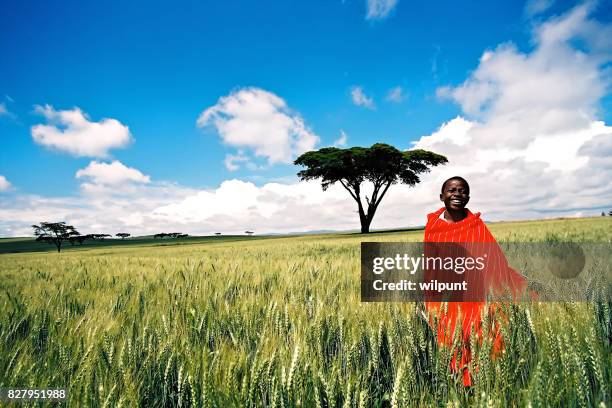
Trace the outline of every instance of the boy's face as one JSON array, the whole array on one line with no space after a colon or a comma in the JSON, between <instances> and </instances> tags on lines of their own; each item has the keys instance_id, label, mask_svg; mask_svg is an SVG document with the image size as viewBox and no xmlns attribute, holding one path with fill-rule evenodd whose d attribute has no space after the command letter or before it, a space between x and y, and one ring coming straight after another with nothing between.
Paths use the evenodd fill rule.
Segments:
<instances>
[{"instance_id":1,"label":"boy's face","mask_svg":"<svg viewBox=\"0 0 612 408\"><path fill-rule=\"evenodd\" d=\"M459 180L451 180L446 183L440 196L440 200L444 202L446 209L451 210L463 210L469 201L469 187L463 181Z\"/></svg>"}]
</instances>

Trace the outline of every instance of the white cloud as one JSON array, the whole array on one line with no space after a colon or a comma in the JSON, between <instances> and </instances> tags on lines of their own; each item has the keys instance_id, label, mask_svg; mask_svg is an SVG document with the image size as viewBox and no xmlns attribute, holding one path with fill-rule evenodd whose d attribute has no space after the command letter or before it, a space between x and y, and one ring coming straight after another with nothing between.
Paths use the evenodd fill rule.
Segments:
<instances>
[{"instance_id":1,"label":"white cloud","mask_svg":"<svg viewBox=\"0 0 612 408\"><path fill-rule=\"evenodd\" d=\"M365 94L361 86L354 86L351 90L351 96L353 104L371 109L375 109L375 105L373 99Z\"/></svg>"},{"instance_id":2,"label":"white cloud","mask_svg":"<svg viewBox=\"0 0 612 408\"><path fill-rule=\"evenodd\" d=\"M84 233L128 231L133 235L150 234L169 230L195 234L211 234L215 232L242 234L248 229L257 233L272 232L294 232L319 229L354 229L360 226L355 212L356 204L340 186L334 186L324 193L318 182L268 183L258 187L252 183L234 179L225 181L215 189L199 190L189 189L173 184L154 182L147 184L130 183L120 186L93 184L74 197L44 197L33 195L20 195L11 200L0 200L0 236L31 235L32 231L29 225L43 221L65 221ZM390 218L386 226L397 225L397 219Z\"/></svg>"},{"instance_id":3,"label":"white cloud","mask_svg":"<svg viewBox=\"0 0 612 408\"><path fill-rule=\"evenodd\" d=\"M219 231L233 233L241 233L246 229L262 232L286 232L310 230L325 228L355 228L358 221L354 213L354 206L350 197L340 186L336 186L323 193L319 182L302 182L290 184L268 183L260 187L252 183L234 179L225 181L215 190L201 191L176 203L158 208L153 212L156 218L172 224L185 225L196 225L206 232Z\"/></svg>"},{"instance_id":4,"label":"white cloud","mask_svg":"<svg viewBox=\"0 0 612 408\"><path fill-rule=\"evenodd\" d=\"M4 176L0 175L0 192L8 190L11 186L11 184Z\"/></svg>"},{"instance_id":5,"label":"white cloud","mask_svg":"<svg viewBox=\"0 0 612 408\"><path fill-rule=\"evenodd\" d=\"M240 152L236 155L228 154L225 158L224 163L226 167L229 171L235 171L239 169L240 167L239 163L243 162L247 162L250 160L241 152Z\"/></svg>"},{"instance_id":6,"label":"white cloud","mask_svg":"<svg viewBox=\"0 0 612 408\"><path fill-rule=\"evenodd\" d=\"M367 10L366 19L371 20L379 20L388 17L392 10L397 6L398 0L367 0Z\"/></svg>"},{"instance_id":7,"label":"white cloud","mask_svg":"<svg viewBox=\"0 0 612 408\"><path fill-rule=\"evenodd\" d=\"M405 95L401 86L398 86L393 88L388 91L386 99L391 102L399 103L405 100Z\"/></svg>"},{"instance_id":8,"label":"white cloud","mask_svg":"<svg viewBox=\"0 0 612 408\"><path fill-rule=\"evenodd\" d=\"M260 233L273 232L283 233L319 230L356 230L360 227L356 203L338 183L323 191L319 181L301 182L269 183L260 186L241 180L226 180L216 189L198 192L172 204L154 209L153 216L158 222L165 222L171 225L179 225L181 230L187 228L198 228L199 233L211 233L217 231L240 234L247 229ZM426 213L438 207L439 186L429 182L431 174L423 175L424 183L414 188L403 185L395 185L388 191L372 224L372 228L394 228L413 225L424 225ZM370 194L372 186L362 185L363 193Z\"/></svg>"},{"instance_id":9,"label":"white cloud","mask_svg":"<svg viewBox=\"0 0 612 408\"><path fill-rule=\"evenodd\" d=\"M115 119L103 119L98 122L90 121L87 115L78 108L57 111L51 105L35 106L35 111L45 117L49 123L36 125L31 128L31 133L35 142L53 149L67 152L75 156L96 157L106 158L110 149L125 147L132 140L129 128Z\"/></svg>"},{"instance_id":10,"label":"white cloud","mask_svg":"<svg viewBox=\"0 0 612 408\"><path fill-rule=\"evenodd\" d=\"M599 102L606 92L609 80L603 69L605 62L600 55L588 54L572 46L572 40L583 37L582 25L590 25L584 6L579 6L562 18L550 21L537 28L534 37L537 47L530 53L522 53L512 44L503 44L493 51L486 51L481 58L479 66L465 82L457 87L440 89L438 94L458 102L465 113L494 128L496 141L516 148L525 147L538 135L553 134L582 129L589 126L595 117ZM489 129L484 127L475 138L475 143L480 144L491 140Z\"/></svg>"},{"instance_id":11,"label":"white cloud","mask_svg":"<svg viewBox=\"0 0 612 408\"><path fill-rule=\"evenodd\" d=\"M7 117L11 119L16 119L17 117L7 106L7 102L0 102L0 117ZM4 99L10 103L13 103L14 101L9 95L5 95Z\"/></svg>"},{"instance_id":12,"label":"white cloud","mask_svg":"<svg viewBox=\"0 0 612 408\"><path fill-rule=\"evenodd\" d=\"M236 155L230 154L226 155L224 162L226 168L230 171L235 171L241 168L241 162L248 169L253 171L261 170L267 168L264 166L259 166L251 160L251 158L246 155L240 149Z\"/></svg>"},{"instance_id":13,"label":"white cloud","mask_svg":"<svg viewBox=\"0 0 612 408\"><path fill-rule=\"evenodd\" d=\"M78 170L76 173L76 178L83 178L87 179L94 184L111 185L118 185L131 182L138 183L150 183L150 177L145 175L135 168L128 167L119 161L116 160L110 163L107 163L95 161L90 162L86 168Z\"/></svg>"},{"instance_id":14,"label":"white cloud","mask_svg":"<svg viewBox=\"0 0 612 408\"><path fill-rule=\"evenodd\" d=\"M528 0L525 5L524 11L526 16L533 17L546 11L553 5L554 1L552 0Z\"/></svg>"},{"instance_id":15,"label":"white cloud","mask_svg":"<svg viewBox=\"0 0 612 408\"><path fill-rule=\"evenodd\" d=\"M216 104L202 112L197 121L199 127L213 126L226 145L238 148L243 151L238 157L244 156L247 149L251 150L255 156L265 158L270 165L278 163L290 163L297 155L313 149L320 140L306 125L300 115L290 110L284 100L273 93L257 88L244 88L220 98ZM236 166L235 162L244 160L233 157L226 161L226 166L231 169Z\"/></svg>"},{"instance_id":16,"label":"white cloud","mask_svg":"<svg viewBox=\"0 0 612 408\"><path fill-rule=\"evenodd\" d=\"M606 68L612 54L603 52L605 48L599 34L611 29L589 18L589 5L580 5L562 16L551 19L534 28L534 50L528 53L521 52L512 44L502 44L494 50L484 52L477 68L461 86L440 88L437 95L455 100L471 119L459 117L446 123L436 132L419 140L415 146L432 150L447 156L454 173L463 175L472 183L476 205L492 218L537 218L543 215L584 213L608 205L612 198L612 169L601 153L612 148L612 128L597 118L599 103L611 83ZM576 39L587 46L579 49ZM450 174L440 174L438 182Z\"/></svg>"},{"instance_id":17,"label":"white cloud","mask_svg":"<svg viewBox=\"0 0 612 408\"><path fill-rule=\"evenodd\" d=\"M344 130L341 130L340 133L340 137L334 142L333 146L337 147L341 147L346 146L348 139L348 137Z\"/></svg>"},{"instance_id":18,"label":"white cloud","mask_svg":"<svg viewBox=\"0 0 612 408\"><path fill-rule=\"evenodd\" d=\"M444 179L454 175L466 177L472 186L472 205L484 212L488 219L538 218L557 213L570 214L578 209L585 210L607 206L612 198L612 166L602 157L603 151L612 149L612 128L601 122L593 122L590 127L581 130L534 138L526 149L514 149L495 144L493 139L489 145L476 145L473 138L478 134L477 130L488 125L458 117L443 125L440 130L418 141L415 147L427 149L446 155L450 163L440 171L436 171L437 176L430 180L438 186Z\"/></svg>"},{"instance_id":19,"label":"white cloud","mask_svg":"<svg viewBox=\"0 0 612 408\"><path fill-rule=\"evenodd\" d=\"M0 236L32 236L30 225L44 221L64 221L74 226L82 233L114 233L126 230L134 235L141 235L173 230L175 226L160 222L151 216L153 209L180 200L187 196L195 194L195 190L163 182L152 182L147 184L139 183L129 183L121 185L87 184L77 196L45 197L39 195L25 194L16 195L9 200L0 200ZM191 225L190 232L195 229Z\"/></svg>"}]
</instances>

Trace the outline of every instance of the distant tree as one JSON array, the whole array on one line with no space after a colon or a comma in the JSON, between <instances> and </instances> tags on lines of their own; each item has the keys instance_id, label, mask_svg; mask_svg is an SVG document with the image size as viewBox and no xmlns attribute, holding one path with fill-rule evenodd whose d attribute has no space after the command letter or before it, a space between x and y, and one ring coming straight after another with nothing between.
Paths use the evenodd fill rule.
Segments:
<instances>
[{"instance_id":1,"label":"distant tree","mask_svg":"<svg viewBox=\"0 0 612 408\"><path fill-rule=\"evenodd\" d=\"M90 235L81 235L73 237L70 239L71 243L76 242L78 242L80 246L81 245L88 239L92 239Z\"/></svg>"},{"instance_id":2,"label":"distant tree","mask_svg":"<svg viewBox=\"0 0 612 408\"><path fill-rule=\"evenodd\" d=\"M117 233L116 236L121 238L122 240L132 235L129 233Z\"/></svg>"},{"instance_id":3,"label":"distant tree","mask_svg":"<svg viewBox=\"0 0 612 408\"><path fill-rule=\"evenodd\" d=\"M222 234L219 232L215 232L214 235L219 236Z\"/></svg>"},{"instance_id":4,"label":"distant tree","mask_svg":"<svg viewBox=\"0 0 612 408\"><path fill-rule=\"evenodd\" d=\"M251 236L255 233L252 231L245 231L246 234L250 236Z\"/></svg>"},{"instance_id":5,"label":"distant tree","mask_svg":"<svg viewBox=\"0 0 612 408\"><path fill-rule=\"evenodd\" d=\"M184 238L188 236L188 234L175 232L173 233L167 234L172 238Z\"/></svg>"},{"instance_id":6,"label":"distant tree","mask_svg":"<svg viewBox=\"0 0 612 408\"><path fill-rule=\"evenodd\" d=\"M32 225L37 242L46 242L54 244L56 246L58 253L61 251L62 243L65 241L71 242L69 241L80 235L78 231L74 227L63 222L52 223L46 222L42 222L38 225Z\"/></svg>"},{"instance_id":7,"label":"distant tree","mask_svg":"<svg viewBox=\"0 0 612 408\"><path fill-rule=\"evenodd\" d=\"M154 235L154 239L160 238L161 239L168 237L169 238L184 238L189 236L188 234L176 232L171 232L173 233L159 233Z\"/></svg>"},{"instance_id":8,"label":"distant tree","mask_svg":"<svg viewBox=\"0 0 612 408\"><path fill-rule=\"evenodd\" d=\"M609 211L608 215L611 216L612 216L612 210L610 211Z\"/></svg>"},{"instance_id":9,"label":"distant tree","mask_svg":"<svg viewBox=\"0 0 612 408\"><path fill-rule=\"evenodd\" d=\"M601 216L606 216L605 212L603 210L601 213Z\"/></svg>"},{"instance_id":10,"label":"distant tree","mask_svg":"<svg viewBox=\"0 0 612 408\"><path fill-rule=\"evenodd\" d=\"M357 203L362 233L368 233L372 221L380 203L392 184L401 183L413 186L420 182L419 174L429 172L431 167L447 163L446 157L429 151L418 149L406 151L401 151L392 146L380 142L369 147L355 147L344 149L333 147L328 147L305 153L295 160L293 164L307 167L297 173L301 180L310 180L321 179L322 187L324 191L336 182L340 183ZM362 201L361 193L363 182L370 182L373 187L371 197L365 196L365 205Z\"/></svg>"},{"instance_id":11,"label":"distant tree","mask_svg":"<svg viewBox=\"0 0 612 408\"><path fill-rule=\"evenodd\" d=\"M112 236L109 234L103 234L99 233L101 234L89 234L90 239L99 240L103 241L106 238Z\"/></svg>"}]
</instances>

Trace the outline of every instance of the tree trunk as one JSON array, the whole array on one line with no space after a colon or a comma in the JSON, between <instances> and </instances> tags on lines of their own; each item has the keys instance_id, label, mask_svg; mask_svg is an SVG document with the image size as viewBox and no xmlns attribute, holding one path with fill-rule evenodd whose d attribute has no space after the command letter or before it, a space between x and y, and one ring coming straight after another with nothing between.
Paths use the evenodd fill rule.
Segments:
<instances>
[{"instance_id":1,"label":"tree trunk","mask_svg":"<svg viewBox=\"0 0 612 408\"><path fill-rule=\"evenodd\" d=\"M362 208L360 208L361 233L369 233L370 231L370 226L373 219L376 211L377 205L369 205L367 214L365 213L364 212Z\"/></svg>"},{"instance_id":2,"label":"tree trunk","mask_svg":"<svg viewBox=\"0 0 612 408\"><path fill-rule=\"evenodd\" d=\"M378 205L380 201L388 189L388 185L383 192L381 196L377 201L372 203L368 202L367 213L365 212L362 204L360 198L360 193L359 188L355 188L355 194L351 193L358 205L358 211L360 219L361 227L361 233L370 233L370 226L372 221ZM346 189L350 192L350 190Z\"/></svg>"},{"instance_id":3,"label":"tree trunk","mask_svg":"<svg viewBox=\"0 0 612 408\"><path fill-rule=\"evenodd\" d=\"M361 220L361 232L362 234L369 233L369 228L370 226L368 222L364 220Z\"/></svg>"},{"instance_id":4,"label":"tree trunk","mask_svg":"<svg viewBox=\"0 0 612 408\"><path fill-rule=\"evenodd\" d=\"M370 220L368 216L365 213L362 205L360 201L358 201L358 210L361 226L361 233L369 233Z\"/></svg>"},{"instance_id":5,"label":"tree trunk","mask_svg":"<svg viewBox=\"0 0 612 408\"><path fill-rule=\"evenodd\" d=\"M365 214L362 207L360 205L359 211L361 227L361 233L369 233L370 225L372 220L372 216L368 213L369 214Z\"/></svg>"}]
</instances>

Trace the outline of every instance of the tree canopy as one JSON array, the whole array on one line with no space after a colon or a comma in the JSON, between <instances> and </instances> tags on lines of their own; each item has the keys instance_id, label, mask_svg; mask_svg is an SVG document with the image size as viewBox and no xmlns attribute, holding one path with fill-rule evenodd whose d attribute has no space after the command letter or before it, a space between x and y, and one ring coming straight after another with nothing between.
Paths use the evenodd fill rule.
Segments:
<instances>
[{"instance_id":1,"label":"tree canopy","mask_svg":"<svg viewBox=\"0 0 612 408\"><path fill-rule=\"evenodd\" d=\"M334 147L328 147L305 153L296 159L294 164L307 167L297 173L301 180L310 180L321 179L321 184L324 191L338 181L347 190L358 205L362 233L367 233L377 208L391 185L401 183L413 186L420 182L419 174L429 172L432 167L447 163L446 157L426 150L418 149L406 151L401 151L392 146L382 143L378 143L368 147L355 147L343 149ZM373 189L370 197L365 196L365 206L361 199L362 187L363 182L371 182Z\"/></svg>"},{"instance_id":2,"label":"tree canopy","mask_svg":"<svg viewBox=\"0 0 612 408\"><path fill-rule=\"evenodd\" d=\"M108 237L112 237L111 236L110 234L99 233L95 233L97 234L88 234L88 237L95 240L103 240Z\"/></svg>"}]
</instances>

